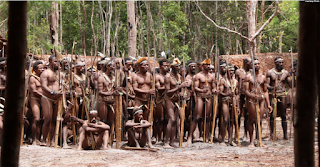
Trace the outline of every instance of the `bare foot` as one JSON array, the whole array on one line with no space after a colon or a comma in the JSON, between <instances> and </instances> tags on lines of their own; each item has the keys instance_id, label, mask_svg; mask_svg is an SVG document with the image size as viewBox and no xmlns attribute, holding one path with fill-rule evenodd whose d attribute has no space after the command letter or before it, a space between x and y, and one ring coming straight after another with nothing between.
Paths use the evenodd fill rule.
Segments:
<instances>
[{"instance_id":1,"label":"bare foot","mask_svg":"<svg viewBox=\"0 0 320 167\"><path fill-rule=\"evenodd\" d=\"M63 144L63 147L61 148L66 149L71 149L70 145L69 147L68 144Z\"/></svg>"},{"instance_id":2,"label":"bare foot","mask_svg":"<svg viewBox=\"0 0 320 167\"><path fill-rule=\"evenodd\" d=\"M36 140L32 142L32 145L41 145L40 141Z\"/></svg>"},{"instance_id":3,"label":"bare foot","mask_svg":"<svg viewBox=\"0 0 320 167\"><path fill-rule=\"evenodd\" d=\"M255 143L249 143L251 144L247 147L251 147L251 148L255 147L254 144Z\"/></svg>"},{"instance_id":4,"label":"bare foot","mask_svg":"<svg viewBox=\"0 0 320 167\"><path fill-rule=\"evenodd\" d=\"M227 146L225 142L222 142L218 144L222 145L220 146Z\"/></svg>"},{"instance_id":5,"label":"bare foot","mask_svg":"<svg viewBox=\"0 0 320 167\"><path fill-rule=\"evenodd\" d=\"M172 147L168 144L166 144L162 147L167 149L174 148Z\"/></svg>"},{"instance_id":6,"label":"bare foot","mask_svg":"<svg viewBox=\"0 0 320 167\"><path fill-rule=\"evenodd\" d=\"M179 147L172 143L169 145L174 148L178 148Z\"/></svg>"},{"instance_id":7,"label":"bare foot","mask_svg":"<svg viewBox=\"0 0 320 167\"><path fill-rule=\"evenodd\" d=\"M111 148L109 147L103 147L102 150L109 150Z\"/></svg>"},{"instance_id":8,"label":"bare foot","mask_svg":"<svg viewBox=\"0 0 320 167\"><path fill-rule=\"evenodd\" d=\"M79 146L77 149L77 150L81 150L79 151L83 150L83 148Z\"/></svg>"},{"instance_id":9,"label":"bare foot","mask_svg":"<svg viewBox=\"0 0 320 167\"><path fill-rule=\"evenodd\" d=\"M188 139L187 142L187 144L192 144L192 139Z\"/></svg>"},{"instance_id":10,"label":"bare foot","mask_svg":"<svg viewBox=\"0 0 320 167\"><path fill-rule=\"evenodd\" d=\"M41 141L40 146L46 146L46 142L42 142Z\"/></svg>"},{"instance_id":11,"label":"bare foot","mask_svg":"<svg viewBox=\"0 0 320 167\"><path fill-rule=\"evenodd\" d=\"M149 145L150 150L151 149L155 149L156 147L152 145Z\"/></svg>"}]
</instances>

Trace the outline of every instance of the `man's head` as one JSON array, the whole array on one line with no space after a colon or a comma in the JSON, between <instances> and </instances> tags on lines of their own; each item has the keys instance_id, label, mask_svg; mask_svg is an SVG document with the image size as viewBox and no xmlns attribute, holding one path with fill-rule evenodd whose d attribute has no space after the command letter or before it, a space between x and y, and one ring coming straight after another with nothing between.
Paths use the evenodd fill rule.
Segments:
<instances>
[{"instance_id":1,"label":"man's head","mask_svg":"<svg viewBox=\"0 0 320 167\"><path fill-rule=\"evenodd\" d=\"M135 122L141 122L142 119L143 121L143 111L140 107L133 110L133 117Z\"/></svg>"},{"instance_id":2,"label":"man's head","mask_svg":"<svg viewBox=\"0 0 320 167\"><path fill-rule=\"evenodd\" d=\"M120 59L116 58L114 61L116 69L118 69L119 71L120 67Z\"/></svg>"},{"instance_id":3,"label":"man's head","mask_svg":"<svg viewBox=\"0 0 320 167\"><path fill-rule=\"evenodd\" d=\"M33 65L33 69L38 76L42 75L41 74L44 70L44 66L42 62L43 61L36 61Z\"/></svg>"},{"instance_id":4,"label":"man's head","mask_svg":"<svg viewBox=\"0 0 320 167\"><path fill-rule=\"evenodd\" d=\"M220 72L223 76L225 74L226 70L226 62L224 61L222 61L219 63L220 67Z\"/></svg>"},{"instance_id":5,"label":"man's head","mask_svg":"<svg viewBox=\"0 0 320 167\"><path fill-rule=\"evenodd\" d=\"M228 73L228 75L229 73L231 77L234 73L235 69L233 65L234 64L229 63L227 67Z\"/></svg>"},{"instance_id":6,"label":"man's head","mask_svg":"<svg viewBox=\"0 0 320 167\"><path fill-rule=\"evenodd\" d=\"M278 70L282 70L283 68L283 66L284 62L282 57L276 57L274 60L276 67Z\"/></svg>"},{"instance_id":7,"label":"man's head","mask_svg":"<svg viewBox=\"0 0 320 167\"><path fill-rule=\"evenodd\" d=\"M68 70L69 68L70 63L71 59L69 57L65 57L61 59L60 62L61 65L63 70Z\"/></svg>"},{"instance_id":8,"label":"man's head","mask_svg":"<svg viewBox=\"0 0 320 167\"><path fill-rule=\"evenodd\" d=\"M199 72L203 71L202 70L202 61L201 60L197 62L197 67Z\"/></svg>"},{"instance_id":9,"label":"man's head","mask_svg":"<svg viewBox=\"0 0 320 167\"><path fill-rule=\"evenodd\" d=\"M132 65L133 67L133 62L131 58L127 57L125 57L122 62L123 62L123 63L128 70L131 71L133 70Z\"/></svg>"},{"instance_id":10,"label":"man's head","mask_svg":"<svg viewBox=\"0 0 320 167\"><path fill-rule=\"evenodd\" d=\"M255 71L259 71L260 69L260 63L258 58L254 58L254 63Z\"/></svg>"},{"instance_id":11,"label":"man's head","mask_svg":"<svg viewBox=\"0 0 320 167\"><path fill-rule=\"evenodd\" d=\"M89 113L90 121L91 123L95 123L98 122L98 118L99 120L98 115L98 114L97 110L91 110Z\"/></svg>"},{"instance_id":12,"label":"man's head","mask_svg":"<svg viewBox=\"0 0 320 167\"><path fill-rule=\"evenodd\" d=\"M139 59L136 64L138 65L139 69L140 72L145 73L149 70L149 63L147 58L145 57L143 57Z\"/></svg>"},{"instance_id":13,"label":"man's head","mask_svg":"<svg viewBox=\"0 0 320 167\"><path fill-rule=\"evenodd\" d=\"M214 73L214 66L212 65L210 65L210 68L209 73Z\"/></svg>"},{"instance_id":14,"label":"man's head","mask_svg":"<svg viewBox=\"0 0 320 167\"><path fill-rule=\"evenodd\" d=\"M189 68L189 72L194 75L196 72L196 68L197 64L192 60L189 60L187 63L187 64Z\"/></svg>"},{"instance_id":15,"label":"man's head","mask_svg":"<svg viewBox=\"0 0 320 167\"><path fill-rule=\"evenodd\" d=\"M108 60L104 60L105 62L104 61L105 67L105 71L107 74L111 74L109 73L113 74L115 70L115 66L116 66L114 61L113 61L109 59Z\"/></svg>"},{"instance_id":16,"label":"man's head","mask_svg":"<svg viewBox=\"0 0 320 167\"><path fill-rule=\"evenodd\" d=\"M180 65L181 63L179 59L178 58L174 58L173 62L171 64L172 72L176 73L180 73Z\"/></svg>"},{"instance_id":17,"label":"man's head","mask_svg":"<svg viewBox=\"0 0 320 167\"><path fill-rule=\"evenodd\" d=\"M252 61L251 63L251 58L249 57L247 57L243 59L243 68L245 69L249 69L251 67Z\"/></svg>"},{"instance_id":18,"label":"man's head","mask_svg":"<svg viewBox=\"0 0 320 167\"><path fill-rule=\"evenodd\" d=\"M77 61L75 67L76 65L77 72L84 73L85 67L85 62L79 60Z\"/></svg>"},{"instance_id":19,"label":"man's head","mask_svg":"<svg viewBox=\"0 0 320 167\"><path fill-rule=\"evenodd\" d=\"M170 65L169 60L165 59L161 59L159 60L159 64L161 71L162 71L166 73L169 71L169 67Z\"/></svg>"},{"instance_id":20,"label":"man's head","mask_svg":"<svg viewBox=\"0 0 320 167\"><path fill-rule=\"evenodd\" d=\"M210 69L211 60L210 59L206 59L201 63L202 65L203 71L207 71L207 73Z\"/></svg>"},{"instance_id":21,"label":"man's head","mask_svg":"<svg viewBox=\"0 0 320 167\"><path fill-rule=\"evenodd\" d=\"M51 55L49 58L50 69L51 68L54 70L58 70L59 68L59 63L56 56L55 55Z\"/></svg>"}]
</instances>

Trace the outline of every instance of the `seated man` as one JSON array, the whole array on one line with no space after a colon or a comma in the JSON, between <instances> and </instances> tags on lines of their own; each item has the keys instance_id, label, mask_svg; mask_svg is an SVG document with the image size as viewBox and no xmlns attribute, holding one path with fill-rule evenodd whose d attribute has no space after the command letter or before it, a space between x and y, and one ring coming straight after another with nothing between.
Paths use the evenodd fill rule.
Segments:
<instances>
[{"instance_id":1,"label":"seated man","mask_svg":"<svg viewBox=\"0 0 320 167\"><path fill-rule=\"evenodd\" d=\"M151 124L147 121L143 119L143 110L140 108L135 108L133 112L133 120L128 120L125 125L126 128L128 128L128 145L131 147L138 147L136 148L144 147L148 141L148 143L149 148L154 148L154 147L151 142L151 137L150 128Z\"/></svg>"},{"instance_id":2,"label":"seated man","mask_svg":"<svg viewBox=\"0 0 320 167\"><path fill-rule=\"evenodd\" d=\"M99 149L103 142L103 148L104 150L108 149L108 143L109 133L110 127L106 124L100 121L99 122L99 117L97 117L97 111L95 110L91 110L89 116L90 120L90 124L88 120L83 120L78 118L74 116L70 116L71 121L76 121L82 124L82 125L79 130L79 143L78 150L89 149L92 144L92 142L90 132L92 132L96 148Z\"/></svg>"}]
</instances>

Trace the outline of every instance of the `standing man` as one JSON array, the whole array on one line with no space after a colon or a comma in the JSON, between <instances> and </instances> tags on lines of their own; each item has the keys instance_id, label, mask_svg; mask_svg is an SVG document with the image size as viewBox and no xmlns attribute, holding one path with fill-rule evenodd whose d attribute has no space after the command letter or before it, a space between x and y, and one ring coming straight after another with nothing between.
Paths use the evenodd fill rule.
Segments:
<instances>
[{"instance_id":1,"label":"standing man","mask_svg":"<svg viewBox=\"0 0 320 167\"><path fill-rule=\"evenodd\" d=\"M201 117L203 122L207 122L202 125L205 127L204 136L205 136L203 140L206 142L207 141L210 128L210 124L211 120L210 121L212 110L212 93L216 93L215 85L214 81L215 79L213 74L209 73L211 61L210 59L207 59L202 62L202 71L197 74L196 75L194 79L194 88L196 95L197 93L196 98L195 109L193 115L194 116L190 129L187 143L190 144L192 143L193 132L195 131L197 124L199 124Z\"/></svg>"},{"instance_id":2,"label":"standing man","mask_svg":"<svg viewBox=\"0 0 320 167\"><path fill-rule=\"evenodd\" d=\"M235 124L235 115L234 111L232 107L237 107L237 114L241 113L240 112L238 105L239 107L238 101L239 103L239 97L237 93L238 89L238 83L234 75L234 66L230 63L229 63L226 69L227 71L225 77L221 78L219 85L219 89L221 97L221 109L220 116L221 114L220 125L220 132L221 136L220 140L221 144L225 145L224 141L226 134L226 130L228 130L228 144L232 146L234 145L233 140L233 127ZM235 100L236 104L233 104L233 98L235 98ZM237 106L232 106L235 105Z\"/></svg>"},{"instance_id":3,"label":"standing man","mask_svg":"<svg viewBox=\"0 0 320 167\"><path fill-rule=\"evenodd\" d=\"M41 86L40 77L41 73L44 71L44 67L42 62L40 61L38 61L34 63L33 66L34 73L31 73L31 75L29 81L29 86L30 104L33 116L32 129L32 145L40 145L40 131L41 125L40 118L41 114L40 112L41 104L42 90Z\"/></svg>"},{"instance_id":4,"label":"standing man","mask_svg":"<svg viewBox=\"0 0 320 167\"><path fill-rule=\"evenodd\" d=\"M119 95L119 92L115 90L115 78L114 74L115 68L113 61L109 60L108 60L105 65L105 73L102 73L98 80L98 89L99 93L98 108L98 114L99 116L101 121L111 126L114 120L115 112L114 106L115 101L115 97L113 96Z\"/></svg>"},{"instance_id":5,"label":"standing man","mask_svg":"<svg viewBox=\"0 0 320 167\"><path fill-rule=\"evenodd\" d=\"M136 103L134 108L138 108L142 105L145 109L143 113L144 120L148 120L149 113L150 111L150 107L151 95L154 96L155 94L155 89L152 89L152 82L153 78L151 73L149 72L149 68L148 63L149 65L148 59L145 57L141 57L137 62L138 68L139 66L139 70L133 77L133 87L135 94L135 99Z\"/></svg>"},{"instance_id":6,"label":"standing man","mask_svg":"<svg viewBox=\"0 0 320 167\"><path fill-rule=\"evenodd\" d=\"M235 74L238 82L239 88L237 89L241 90L239 92L240 97L239 106L240 112L241 112L239 117L238 120L239 129L240 129L241 119L241 113L244 117L244 135L243 139L247 138L247 132L248 128L247 126L248 114L245 100L246 98L244 90L243 81L248 74L250 73L251 67L251 58L249 57L243 59L243 67L236 70Z\"/></svg>"},{"instance_id":7,"label":"standing man","mask_svg":"<svg viewBox=\"0 0 320 167\"><path fill-rule=\"evenodd\" d=\"M174 139L176 132L178 117L180 115L181 105L181 88L187 87L188 83L186 81L182 83L181 75L179 74L180 72L180 65L181 63L178 58L175 58L171 64L171 72L167 73L165 77L165 81L166 93L165 102L167 107L166 110L166 116L165 118L168 122L166 129L164 147L167 148L178 147L174 145ZM170 138L170 142L169 144L169 140Z\"/></svg>"},{"instance_id":8,"label":"standing man","mask_svg":"<svg viewBox=\"0 0 320 167\"><path fill-rule=\"evenodd\" d=\"M74 83L75 99L76 101L75 106L75 110L78 115L78 117L83 119L85 114L83 110L80 110L79 106L82 104L82 105L86 105L86 103L84 103L86 94L86 89L89 84L84 83L86 82L84 71L85 69L85 62L78 60L75 65L76 69L75 73L74 74L74 80L73 78Z\"/></svg>"},{"instance_id":9,"label":"standing man","mask_svg":"<svg viewBox=\"0 0 320 167\"><path fill-rule=\"evenodd\" d=\"M163 131L164 125L164 114L166 109L165 96L165 90L166 92L165 83L165 77L169 70L170 63L169 62L167 59L162 59L159 61L160 71L156 76L155 79L156 86L155 84L156 92L156 99L155 103L156 103L154 111L154 137L155 137L157 142L159 142L161 140L161 136Z\"/></svg>"},{"instance_id":10,"label":"standing man","mask_svg":"<svg viewBox=\"0 0 320 167\"><path fill-rule=\"evenodd\" d=\"M288 139L287 132L287 127L286 110L287 106L286 99L286 92L285 84L288 84L291 89L291 85L290 73L286 70L283 67L283 60L281 57L277 57L274 59L275 65L276 67L268 71L266 76L269 80L267 85L269 92L270 96L269 97L273 104L277 103L277 113L276 118L279 114L282 120L282 126L284 135L284 139L287 140ZM270 139L273 139L274 121L276 119L272 113L270 116L270 128L271 132L270 135Z\"/></svg>"},{"instance_id":11,"label":"standing man","mask_svg":"<svg viewBox=\"0 0 320 167\"><path fill-rule=\"evenodd\" d=\"M272 108L270 104L268 91L267 88L267 79L263 74L259 73L260 67L260 63L258 59L255 59L254 62L256 79L256 83L254 82L254 78L253 73L249 73L245 78L243 84L245 91L245 92L247 99L247 107L249 116L248 121L248 127L250 139L250 143L249 147L253 147L254 146L253 137L253 126L256 121L255 105L258 105L258 107L260 114L260 126L262 130L261 124L262 126L262 118L265 112L265 103L268 108L270 113L272 112ZM258 133L256 129L257 135ZM262 131L261 129L261 133L262 135Z\"/></svg>"},{"instance_id":12,"label":"standing man","mask_svg":"<svg viewBox=\"0 0 320 167\"><path fill-rule=\"evenodd\" d=\"M52 55L49 58L49 68L43 72L40 76L40 80L42 89L42 94L41 103L43 114L44 121L42 129L43 136L43 140L41 144L42 146L46 145L46 140L49 133L51 139L48 140L51 141L51 145L54 145L54 135L56 123L56 121L58 109L57 103L59 98L62 94L60 89L59 78L61 78L60 74L59 73L59 63L56 56Z\"/></svg>"}]
</instances>

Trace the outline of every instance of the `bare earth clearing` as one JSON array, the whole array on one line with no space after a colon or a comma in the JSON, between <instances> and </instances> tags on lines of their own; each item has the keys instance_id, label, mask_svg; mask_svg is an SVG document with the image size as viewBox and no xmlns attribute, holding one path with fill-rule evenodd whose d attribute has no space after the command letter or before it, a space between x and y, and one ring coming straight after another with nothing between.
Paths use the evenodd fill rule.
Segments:
<instances>
[{"instance_id":1,"label":"bare earth clearing","mask_svg":"<svg viewBox=\"0 0 320 167\"><path fill-rule=\"evenodd\" d=\"M246 146L250 143L246 141L241 141L242 147L224 146L217 143L212 144L200 142L196 142L183 148L169 149L162 149L162 143L154 145L160 149L160 150L156 152L141 150L135 150L137 151L114 149L115 142L112 149L104 151L100 150L79 151L75 149L57 149L45 147L26 145L20 148L20 166L26 167L31 166L75 166L79 167L86 166L167 166L294 166L293 136L290 140L282 140L282 130L279 117L277 120L277 134L278 140L274 142L266 140L268 133L265 119L263 123L263 143L268 147L260 148L258 147L250 148ZM318 159L318 149L316 146L316 159ZM241 130L240 136L243 136L243 128Z\"/></svg>"}]
</instances>

